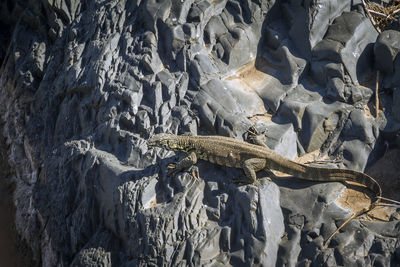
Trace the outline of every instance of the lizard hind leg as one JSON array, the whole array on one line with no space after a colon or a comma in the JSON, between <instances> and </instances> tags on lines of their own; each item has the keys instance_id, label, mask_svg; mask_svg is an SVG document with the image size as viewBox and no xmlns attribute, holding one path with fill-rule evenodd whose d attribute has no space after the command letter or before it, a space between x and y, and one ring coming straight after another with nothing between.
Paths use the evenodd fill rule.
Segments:
<instances>
[{"instance_id":1,"label":"lizard hind leg","mask_svg":"<svg viewBox=\"0 0 400 267\"><path fill-rule=\"evenodd\" d=\"M266 168L266 161L265 159L257 158L251 158L246 160L242 163L242 167L244 171L244 172L250 183L254 183L255 182L257 178L256 176L256 172Z\"/></svg>"}]
</instances>

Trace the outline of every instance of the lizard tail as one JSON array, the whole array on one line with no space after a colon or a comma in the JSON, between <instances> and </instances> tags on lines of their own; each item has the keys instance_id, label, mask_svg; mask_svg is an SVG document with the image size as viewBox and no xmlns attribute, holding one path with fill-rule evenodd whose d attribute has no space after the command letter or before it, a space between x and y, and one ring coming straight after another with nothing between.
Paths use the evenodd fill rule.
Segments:
<instances>
[{"instance_id":1,"label":"lizard tail","mask_svg":"<svg viewBox=\"0 0 400 267\"><path fill-rule=\"evenodd\" d=\"M378 182L370 176L364 173L348 169L339 169L325 168L313 167L305 166L307 167L303 177L301 178L305 179L319 181L330 181L328 182L337 181L345 182L347 181L351 181L365 186L373 192L374 192L377 199L382 196L382 191L380 186Z\"/></svg>"}]
</instances>

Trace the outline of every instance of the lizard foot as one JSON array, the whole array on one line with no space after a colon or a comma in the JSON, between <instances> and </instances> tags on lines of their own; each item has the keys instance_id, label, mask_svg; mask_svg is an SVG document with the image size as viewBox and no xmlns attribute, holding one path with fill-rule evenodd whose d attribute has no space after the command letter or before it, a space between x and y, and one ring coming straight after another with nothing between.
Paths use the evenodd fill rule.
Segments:
<instances>
[{"instance_id":1,"label":"lizard foot","mask_svg":"<svg viewBox=\"0 0 400 267\"><path fill-rule=\"evenodd\" d=\"M265 133L267 132L265 131L261 133L253 126L248 130L248 140L254 144L261 146L267 147L266 142L267 139Z\"/></svg>"},{"instance_id":2,"label":"lizard foot","mask_svg":"<svg viewBox=\"0 0 400 267\"><path fill-rule=\"evenodd\" d=\"M258 130L253 124L247 131L250 137L251 136L261 135L261 134Z\"/></svg>"},{"instance_id":3,"label":"lizard foot","mask_svg":"<svg viewBox=\"0 0 400 267\"><path fill-rule=\"evenodd\" d=\"M167 174L170 176L174 176L181 170L177 168L176 164L170 163L169 165L168 163L167 170L168 168ZM190 171L192 175L195 179L196 181L199 177L199 172L197 167L193 166L188 170Z\"/></svg>"}]
</instances>

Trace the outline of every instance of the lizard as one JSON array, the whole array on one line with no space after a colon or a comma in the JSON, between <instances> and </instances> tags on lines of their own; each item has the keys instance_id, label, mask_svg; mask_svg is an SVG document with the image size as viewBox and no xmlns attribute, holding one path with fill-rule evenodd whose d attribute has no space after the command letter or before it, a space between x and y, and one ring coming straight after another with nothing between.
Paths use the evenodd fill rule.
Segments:
<instances>
[{"instance_id":1,"label":"lizard","mask_svg":"<svg viewBox=\"0 0 400 267\"><path fill-rule=\"evenodd\" d=\"M243 169L248 182L252 183L256 181L256 172L263 170L273 170L282 172L304 180L323 182L344 182L349 181L358 183L363 185L375 193L375 197L369 206L357 211L332 233L326 241L324 246L326 246L335 234L353 219L371 210L380 203L382 192L381 187L377 181L368 175L364 173L348 169L328 168L311 166L295 162L275 152L267 147L248 143L237 139L221 136L209 136L177 135L162 133L151 136L147 143L149 147L159 147L170 150L185 152L187 156L175 164L169 166L169 168L174 170L170 173L176 173L197 163L198 159L210 162L219 165Z\"/></svg>"}]
</instances>

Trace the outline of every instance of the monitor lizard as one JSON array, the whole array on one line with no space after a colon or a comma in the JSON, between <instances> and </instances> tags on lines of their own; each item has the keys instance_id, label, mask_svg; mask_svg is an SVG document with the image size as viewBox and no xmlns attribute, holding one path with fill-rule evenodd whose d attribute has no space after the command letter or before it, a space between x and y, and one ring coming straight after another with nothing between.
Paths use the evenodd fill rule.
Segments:
<instances>
[{"instance_id":1,"label":"monitor lizard","mask_svg":"<svg viewBox=\"0 0 400 267\"><path fill-rule=\"evenodd\" d=\"M216 164L231 167L243 169L249 183L256 182L256 172L265 169L279 171L305 180L325 182L330 182L337 181L342 182L349 181L358 183L364 185L375 193L375 198L370 205L356 212L349 218L324 242L326 246L333 236L350 221L358 216L371 210L379 203L382 192L380 185L371 177L364 173L348 169L327 168L308 166L291 160L275 152L267 147L251 144L232 138L220 136L207 136L177 135L161 133L153 136L148 140L148 146L153 147L159 147L175 151L181 151L187 153L187 156L175 164L168 167L173 169L172 173L178 172L195 164L198 159L204 160Z\"/></svg>"}]
</instances>

